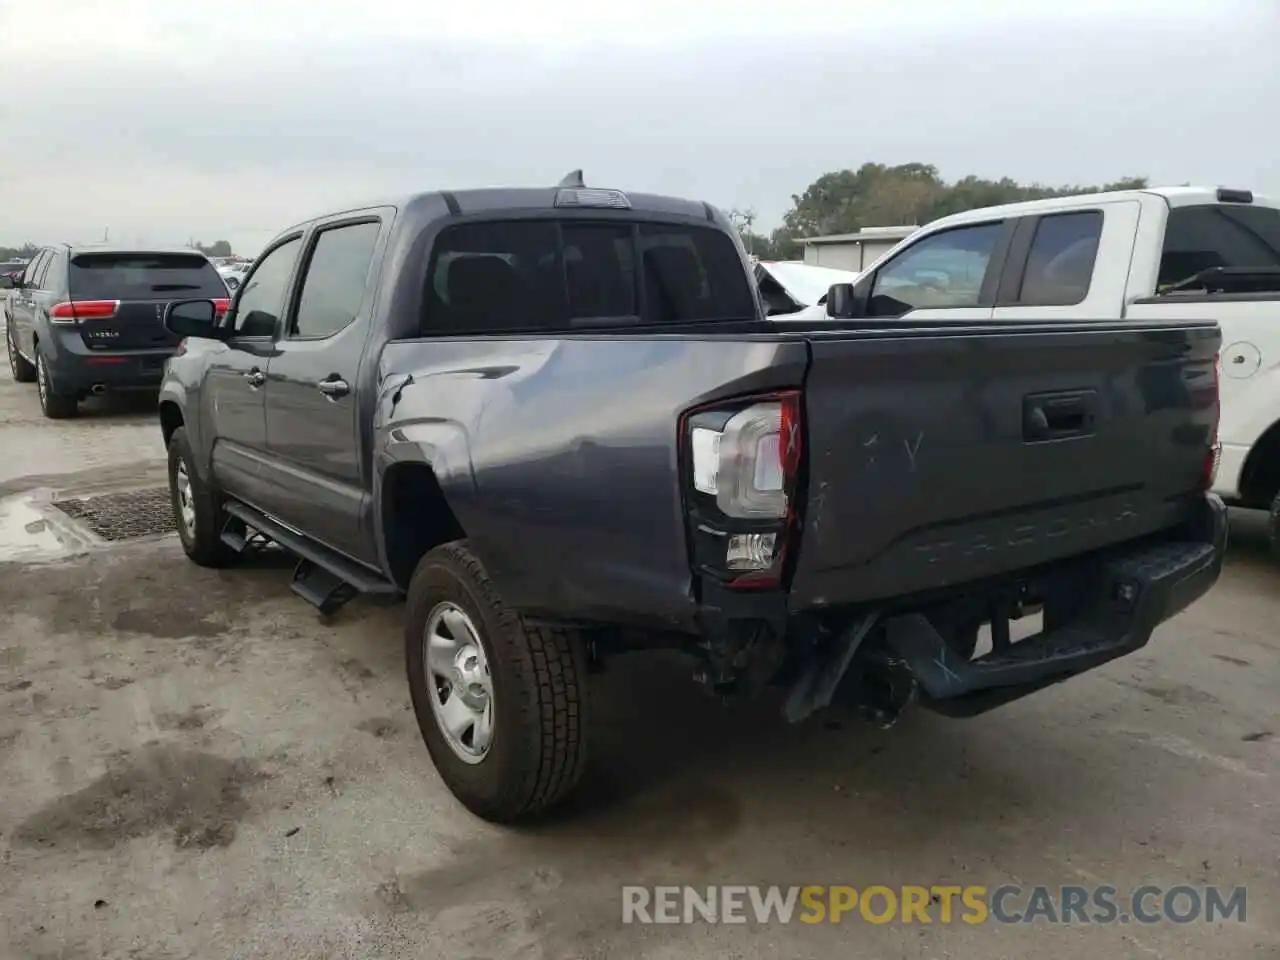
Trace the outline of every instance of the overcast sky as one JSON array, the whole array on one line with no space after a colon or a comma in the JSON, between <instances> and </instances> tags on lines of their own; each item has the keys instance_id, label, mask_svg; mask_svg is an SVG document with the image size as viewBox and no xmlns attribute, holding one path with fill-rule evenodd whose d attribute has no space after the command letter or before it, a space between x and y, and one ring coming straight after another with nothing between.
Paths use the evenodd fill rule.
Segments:
<instances>
[{"instance_id":1,"label":"overcast sky","mask_svg":"<svg viewBox=\"0 0 1280 960\"><path fill-rule=\"evenodd\" d=\"M0 244L102 238L163 243L224 237L249 254L286 225L337 204L415 189L552 182L581 166L590 184L679 194L758 211L760 225L774 226L797 194L822 173L871 161L935 163L947 179L974 174L1050 183L1095 182L1143 173L1157 182L1227 184L1280 194L1280 0L1020 0L805 0L793 3L707 0L469 0L268 0L228 3L187 0L0 0Z\"/></svg>"}]
</instances>

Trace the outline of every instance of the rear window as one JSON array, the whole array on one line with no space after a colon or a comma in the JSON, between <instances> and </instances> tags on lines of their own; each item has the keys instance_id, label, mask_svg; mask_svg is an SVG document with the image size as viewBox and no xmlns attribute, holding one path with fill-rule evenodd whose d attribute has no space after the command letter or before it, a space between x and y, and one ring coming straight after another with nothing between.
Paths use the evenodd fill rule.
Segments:
<instances>
[{"instance_id":1,"label":"rear window","mask_svg":"<svg viewBox=\"0 0 1280 960\"><path fill-rule=\"evenodd\" d=\"M115 253L78 254L72 258L69 274L70 294L75 299L129 299L156 300L195 297L225 298L228 294L226 286L211 263L204 256L179 254Z\"/></svg>"},{"instance_id":2,"label":"rear window","mask_svg":"<svg viewBox=\"0 0 1280 960\"><path fill-rule=\"evenodd\" d=\"M1258 269L1280 269L1280 208L1240 204L1213 204L1209 205L1173 208L1169 214L1158 280L1160 288L1183 281L1207 269L1218 267Z\"/></svg>"},{"instance_id":3,"label":"rear window","mask_svg":"<svg viewBox=\"0 0 1280 960\"><path fill-rule=\"evenodd\" d=\"M617 221L564 222L530 220L461 224L444 229L436 243L427 280L422 335L457 335L551 331L572 329L754 319L756 307L751 284L732 238L714 229L686 225L636 224Z\"/></svg>"}]
</instances>

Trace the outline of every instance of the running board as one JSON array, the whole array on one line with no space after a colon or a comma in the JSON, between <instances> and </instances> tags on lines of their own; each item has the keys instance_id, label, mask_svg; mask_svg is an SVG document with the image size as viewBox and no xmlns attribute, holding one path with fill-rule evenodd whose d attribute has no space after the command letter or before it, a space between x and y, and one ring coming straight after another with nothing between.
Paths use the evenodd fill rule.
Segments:
<instances>
[{"instance_id":1,"label":"running board","mask_svg":"<svg viewBox=\"0 0 1280 960\"><path fill-rule=\"evenodd\" d=\"M400 592L398 587L374 571L298 533L260 512L242 503L234 502L224 506L229 518L221 536L224 543L239 552L246 546L245 528L250 527L299 558L290 588L326 615L330 615L358 594L395 595Z\"/></svg>"}]
</instances>

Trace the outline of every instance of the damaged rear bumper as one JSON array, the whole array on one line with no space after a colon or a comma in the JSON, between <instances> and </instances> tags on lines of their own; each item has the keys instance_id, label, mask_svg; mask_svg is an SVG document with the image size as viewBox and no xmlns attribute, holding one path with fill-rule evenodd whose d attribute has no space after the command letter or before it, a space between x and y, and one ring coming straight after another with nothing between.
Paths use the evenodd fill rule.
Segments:
<instances>
[{"instance_id":1,"label":"damaged rear bumper","mask_svg":"<svg viewBox=\"0 0 1280 960\"><path fill-rule=\"evenodd\" d=\"M1227 540L1227 510L1219 497L1208 495L1198 516L1188 525L1186 538L1136 545L1102 560L1088 574L1078 611L1069 621L1049 626L1042 633L969 661L959 657L923 614L904 614L883 620L887 649L906 664L916 679L921 704L949 716L973 716L1136 651L1147 644L1155 628L1200 598L1215 584L1220 574Z\"/></svg>"}]
</instances>

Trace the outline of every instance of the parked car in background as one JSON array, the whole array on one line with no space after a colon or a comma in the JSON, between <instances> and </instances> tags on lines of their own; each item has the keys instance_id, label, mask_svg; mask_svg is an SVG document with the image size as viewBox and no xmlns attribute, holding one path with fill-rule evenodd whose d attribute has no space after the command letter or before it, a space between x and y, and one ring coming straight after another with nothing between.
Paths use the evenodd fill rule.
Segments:
<instances>
[{"instance_id":1,"label":"parked car in background","mask_svg":"<svg viewBox=\"0 0 1280 960\"><path fill-rule=\"evenodd\" d=\"M757 260L752 266L767 316L792 320L821 318L825 313L820 306L824 303L829 289L833 284L855 281L858 276L856 272L812 265L799 261L771 261Z\"/></svg>"},{"instance_id":2,"label":"parked car in background","mask_svg":"<svg viewBox=\"0 0 1280 960\"><path fill-rule=\"evenodd\" d=\"M1207 187L1180 187L1070 196L968 211L933 222L870 267L840 301L851 312L834 314L835 318L956 322L1016 319L1048 323L1075 316L1151 324L1194 318L1217 320L1224 340L1217 370L1221 380L1221 459L1213 488L1231 504L1268 511L1271 546L1280 559L1280 294L1280 202L1243 190Z\"/></svg>"},{"instance_id":3,"label":"parked car in background","mask_svg":"<svg viewBox=\"0 0 1280 960\"><path fill-rule=\"evenodd\" d=\"M172 300L196 296L207 297L224 309L228 301L227 290L207 257L193 250L142 250L130 247L55 245L44 247L26 267L10 297L6 339L11 373L18 382L36 381L43 413L52 419L74 416L83 397L112 390L158 388L165 361L172 355L180 340L168 332L163 322L165 308Z\"/></svg>"},{"instance_id":4,"label":"parked car in background","mask_svg":"<svg viewBox=\"0 0 1280 960\"><path fill-rule=\"evenodd\" d=\"M565 797L582 774L596 719L586 674L624 651L674 646L694 658L694 677L716 693L758 693L771 682L786 687L786 718L796 722L842 695L884 723L913 701L950 716L982 713L1144 647L1156 626L1208 591L1219 575L1226 539L1225 508L1208 490L1215 455L1217 326L1194 319L1100 323L1084 308L1033 323L1014 312L998 321L776 323L763 317L745 252L729 219L703 202L585 187L576 175L556 187L420 193L392 205L334 211L286 230L267 247L225 314L206 298L171 304L167 324L188 346L168 363L159 401L174 514L185 553L198 565L225 566L263 537L298 556L292 589L327 614L360 592L407 596L405 651L411 698L425 742L445 784L474 812L500 822L530 817ZM1009 620L1040 614L1044 631L1012 643ZM1005 242L987 268L1002 275L1011 255ZM990 624L992 652L977 654L980 629Z\"/></svg>"},{"instance_id":5,"label":"parked car in background","mask_svg":"<svg viewBox=\"0 0 1280 960\"><path fill-rule=\"evenodd\" d=\"M250 262L225 260L214 265L224 281L229 291L233 292L238 289L251 264Z\"/></svg>"}]
</instances>

